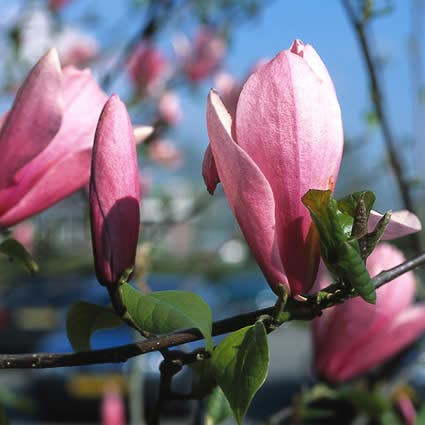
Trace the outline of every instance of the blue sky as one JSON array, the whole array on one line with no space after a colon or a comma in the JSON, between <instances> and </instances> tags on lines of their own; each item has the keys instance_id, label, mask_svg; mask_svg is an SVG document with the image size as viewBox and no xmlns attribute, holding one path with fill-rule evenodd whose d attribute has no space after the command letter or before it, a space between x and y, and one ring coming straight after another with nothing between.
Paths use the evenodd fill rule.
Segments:
<instances>
[{"instance_id":1,"label":"blue sky","mask_svg":"<svg viewBox=\"0 0 425 425\"><path fill-rule=\"evenodd\" d=\"M280 51L289 47L294 39L298 38L313 45L324 61L334 82L341 107L346 137L350 139L361 138L362 142L353 154L347 155L346 162L356 164L356 175L347 165L342 168L342 182L355 181L356 189L371 188L384 193L380 197L381 207L396 208L400 206L399 200L394 195L394 182L386 171L379 129L367 128L365 117L370 108L367 80L358 44L339 0L299 0L295 2L275 0L265 7L258 18L233 29L233 40L224 67L226 71L243 78L253 64L262 58L271 58ZM373 26L374 45L373 50L386 63L382 74L391 122L400 141L412 135L412 100L413 94L409 75L408 46L410 23L409 7L413 2L394 0L394 12L376 20ZM125 41L133 35L143 23L143 17L121 7L127 2L92 0L75 0L63 11L61 18L68 24L81 23L78 19L82 12L95 10L102 20L102 32L93 34L98 38L102 46L119 50ZM186 91L182 92L182 104L185 115L183 121L173 134L177 142L189 147L201 156L208 142L205 123L205 98L213 82L208 79L195 93ZM179 28L175 21L160 39L161 46L171 51L171 37ZM29 1L14 2L10 0L4 0L3 6L19 3L29 5ZM85 31L93 31L96 27L87 22L83 25ZM413 145L402 150L413 158ZM200 163L188 165L200 168ZM119 84L116 88L119 94L121 88Z\"/></svg>"},{"instance_id":2,"label":"blue sky","mask_svg":"<svg viewBox=\"0 0 425 425\"><path fill-rule=\"evenodd\" d=\"M341 168L342 181L355 181L357 190L369 188L381 193L377 202L381 208L400 208L401 204L396 193L394 180L384 164L382 145L379 128L367 128L365 116L370 109L368 86L362 56L356 39L339 1L300 0L296 2L276 1L266 8L258 19L245 24L235 30L233 44L224 68L230 72L242 77L258 59L265 57L271 58L280 51L289 47L294 39L298 38L313 45L324 61L334 82L342 111L345 134L348 138L364 137L365 146L346 158L346 162L355 163L359 175L353 176L347 166ZM401 140L412 134L412 91L410 86L407 48L410 28L409 15L409 2L397 1L393 13L378 19L373 26L374 50L385 62L382 75L391 121L397 136ZM204 145L208 142L204 125L193 127L190 122L204 123L204 97L200 96L200 100L186 104L186 127L181 132L190 131L192 137ZM203 96L209 88L207 83Z\"/></svg>"}]
</instances>

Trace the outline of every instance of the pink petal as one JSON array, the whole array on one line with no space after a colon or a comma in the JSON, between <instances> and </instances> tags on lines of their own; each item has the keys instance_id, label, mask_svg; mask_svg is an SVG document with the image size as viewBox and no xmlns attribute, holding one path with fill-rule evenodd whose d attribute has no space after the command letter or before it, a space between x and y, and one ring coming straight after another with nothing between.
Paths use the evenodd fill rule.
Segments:
<instances>
[{"instance_id":1,"label":"pink petal","mask_svg":"<svg viewBox=\"0 0 425 425\"><path fill-rule=\"evenodd\" d=\"M313 284L319 258L317 249L313 256L306 241L311 222L307 209L301 204L301 197L310 189L333 189L339 169L343 145L342 125L339 106L333 87L323 80L323 74L317 75L308 63L302 57L289 51L284 51L276 56L272 61L261 67L249 78L240 95L236 113L236 141L258 167L270 185L276 205L276 230L280 255L293 293L307 292Z\"/></svg>"},{"instance_id":2,"label":"pink petal","mask_svg":"<svg viewBox=\"0 0 425 425\"><path fill-rule=\"evenodd\" d=\"M295 40L292 45L290 49L291 52L303 58L313 71L323 82L327 84L333 88L333 83L326 68L326 67L320 57L312 46L309 44L304 45L304 43L300 40Z\"/></svg>"},{"instance_id":3,"label":"pink petal","mask_svg":"<svg viewBox=\"0 0 425 425\"><path fill-rule=\"evenodd\" d=\"M223 188L231 208L256 259L271 287L275 288L280 283L288 285L278 256L275 240L275 220L274 216L275 204L269 184L262 173L249 157L234 141L231 136L231 118L215 91L210 91L207 103L207 126L212 151Z\"/></svg>"},{"instance_id":4,"label":"pink petal","mask_svg":"<svg viewBox=\"0 0 425 425\"><path fill-rule=\"evenodd\" d=\"M382 240L389 240L394 239L414 233L419 232L422 228L421 222L417 216L407 210L400 210L392 213L390 222L383 236ZM375 227L379 220L383 215L373 210L372 210L370 214L368 225L369 232L372 231Z\"/></svg>"},{"instance_id":5,"label":"pink petal","mask_svg":"<svg viewBox=\"0 0 425 425\"><path fill-rule=\"evenodd\" d=\"M91 154L91 149L85 149L70 154L50 167L35 183L28 192L25 192L19 202L0 216L0 227L5 228L11 226L48 208L68 196L82 187L88 182L90 174Z\"/></svg>"},{"instance_id":6,"label":"pink petal","mask_svg":"<svg viewBox=\"0 0 425 425\"><path fill-rule=\"evenodd\" d=\"M388 318L387 326L385 327L366 344L359 344L350 356L350 361L342 363L339 369L334 376L334 380L339 381L348 380L377 366L391 357L398 353L416 340L421 334L425 332L425 305L419 305L410 307L394 319Z\"/></svg>"},{"instance_id":7,"label":"pink petal","mask_svg":"<svg viewBox=\"0 0 425 425\"><path fill-rule=\"evenodd\" d=\"M208 191L212 195L213 195L217 186L220 181L211 147L211 144L209 144L205 152L202 165L202 175Z\"/></svg>"},{"instance_id":8,"label":"pink petal","mask_svg":"<svg viewBox=\"0 0 425 425\"><path fill-rule=\"evenodd\" d=\"M20 217L25 218L48 207L88 183L90 168L90 163L85 160L81 163L88 167L84 170L79 166L80 174L76 180L71 181L59 172L53 185L44 186L43 193L38 199L29 193L35 185L39 185L40 181L50 181L51 176L43 177L46 173L53 175L57 172L55 168L67 158L81 151L88 151L88 156L92 147L97 122L101 111L107 99L106 95L100 88L88 70L82 71L70 67L63 69L62 90L64 100L64 116L60 129L51 142L40 154L23 166L15 176L14 184L0 191L0 206L1 222L6 223L13 223ZM32 207L28 203L27 196L33 201ZM11 212L18 203L22 204L15 210ZM87 155L86 153L81 153L84 160ZM40 192L40 185L35 192ZM23 217L24 211L27 216ZM80 186L76 187L77 182Z\"/></svg>"},{"instance_id":9,"label":"pink petal","mask_svg":"<svg viewBox=\"0 0 425 425\"><path fill-rule=\"evenodd\" d=\"M35 232L35 228L34 224L30 221L26 221L19 224L13 228L12 233L13 238L17 240L25 247L28 252L32 253L33 249L34 236Z\"/></svg>"},{"instance_id":10,"label":"pink petal","mask_svg":"<svg viewBox=\"0 0 425 425\"><path fill-rule=\"evenodd\" d=\"M406 393L402 393L397 396L396 403L399 411L403 419L403 423L406 425L416 425L417 416L416 412L415 407L410 397Z\"/></svg>"},{"instance_id":11,"label":"pink petal","mask_svg":"<svg viewBox=\"0 0 425 425\"><path fill-rule=\"evenodd\" d=\"M140 218L139 207L140 200L138 164L132 125L125 106L115 94L106 103L99 120L94 142L89 196L90 206L92 238L96 272L99 282L105 285L115 285L124 271L134 265L139 229Z\"/></svg>"},{"instance_id":12,"label":"pink petal","mask_svg":"<svg viewBox=\"0 0 425 425\"><path fill-rule=\"evenodd\" d=\"M7 116L0 133L0 147L2 154L0 160L0 187L5 187L13 183L15 173L24 165L47 147L60 128L63 111L63 101L61 93L61 72L59 60L56 52L53 48L45 55L41 59L33 68L18 92L13 106Z\"/></svg>"},{"instance_id":13,"label":"pink petal","mask_svg":"<svg viewBox=\"0 0 425 425\"><path fill-rule=\"evenodd\" d=\"M330 309L333 313L327 313L322 317L315 319L313 330L315 346L315 368L331 380L335 380L343 364L352 363L352 353L361 345L368 345L388 326L388 322L399 315L413 302L415 290L415 279L413 273L409 272L378 289L376 305L368 304L358 297ZM373 276L384 270L401 263L405 260L403 254L396 248L388 244L380 244L369 258L367 265L369 272Z\"/></svg>"}]
</instances>

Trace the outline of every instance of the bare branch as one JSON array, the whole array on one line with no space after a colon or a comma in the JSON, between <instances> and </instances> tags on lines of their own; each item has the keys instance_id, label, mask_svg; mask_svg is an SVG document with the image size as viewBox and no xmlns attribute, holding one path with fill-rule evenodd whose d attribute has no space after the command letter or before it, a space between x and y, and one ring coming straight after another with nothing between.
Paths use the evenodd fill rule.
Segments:
<instances>
[{"instance_id":1,"label":"bare branch","mask_svg":"<svg viewBox=\"0 0 425 425\"><path fill-rule=\"evenodd\" d=\"M406 181L403 167L398 154L395 139L384 106L383 92L378 75L376 64L372 54L371 44L367 30L367 25L368 21L358 17L350 1L351 0L342 0L349 21L353 28L358 39L363 57L365 61L368 75L372 101L375 112L381 126L388 155L399 189L404 205L410 211L415 212L415 206L412 198L408 181ZM417 233L410 236L411 245L414 252L420 252L420 240Z\"/></svg>"},{"instance_id":2,"label":"bare branch","mask_svg":"<svg viewBox=\"0 0 425 425\"><path fill-rule=\"evenodd\" d=\"M6 354L0 355L0 369L41 369L107 363L122 363L133 357L151 352L165 349L203 339L201 333L195 329L189 329L130 344L104 349L73 353L53 353L15 354ZM340 299L312 296L305 302L300 302L289 298L284 310L288 313L288 320L310 320L321 314L322 310L342 302ZM275 306L227 318L213 323L213 336L222 335L252 324L261 316L269 315L273 316ZM391 269L382 272L373 278L376 289L405 273L425 264L425 251L419 255Z\"/></svg>"}]
</instances>

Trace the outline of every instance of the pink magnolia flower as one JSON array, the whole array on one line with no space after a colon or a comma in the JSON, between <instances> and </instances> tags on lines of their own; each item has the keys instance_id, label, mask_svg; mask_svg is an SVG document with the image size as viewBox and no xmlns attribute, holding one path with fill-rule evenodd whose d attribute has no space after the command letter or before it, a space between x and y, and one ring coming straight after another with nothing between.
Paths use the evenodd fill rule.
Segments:
<instances>
[{"instance_id":1,"label":"pink magnolia flower","mask_svg":"<svg viewBox=\"0 0 425 425\"><path fill-rule=\"evenodd\" d=\"M134 266L139 230L140 216L139 206L140 200L140 189L139 174L135 141L132 125L125 106L116 95L113 95L106 104L101 114L95 135L89 193L92 238L96 272L99 282L104 285L115 285L125 270Z\"/></svg>"},{"instance_id":2,"label":"pink magnolia flower","mask_svg":"<svg viewBox=\"0 0 425 425\"><path fill-rule=\"evenodd\" d=\"M176 125L180 121L182 117L182 113L179 98L176 93L172 92L166 92L160 99L158 103L158 112L160 117L163 121L169 125Z\"/></svg>"},{"instance_id":3,"label":"pink magnolia flower","mask_svg":"<svg viewBox=\"0 0 425 425\"><path fill-rule=\"evenodd\" d=\"M343 145L343 133L339 106L331 80L323 63L312 47L295 40L290 50L282 52L251 75L241 91L234 118L229 114L217 93L211 90L207 104L207 124L210 143L203 163L203 174L208 189L212 192L220 179L232 210L257 261L273 290L281 283L294 295L308 291L314 282L319 260L319 247L317 239L311 237L311 220L307 210L301 203L301 198L310 188L323 189L333 189L339 169Z\"/></svg>"},{"instance_id":4,"label":"pink magnolia flower","mask_svg":"<svg viewBox=\"0 0 425 425\"><path fill-rule=\"evenodd\" d=\"M206 27L201 27L195 37L191 45L181 40L177 47L177 52L183 62L183 70L190 81L197 83L206 78L218 69L221 63L225 54L226 48L226 44L223 38L218 35L212 28Z\"/></svg>"},{"instance_id":5,"label":"pink magnolia flower","mask_svg":"<svg viewBox=\"0 0 425 425\"><path fill-rule=\"evenodd\" d=\"M284 285L293 296L310 291L315 279L320 256L318 238L312 229L310 215L301 202L301 197L310 189L333 190L337 179L343 147L343 132L339 105L332 82L325 66L313 47L296 40L289 50L279 53L273 60L261 66L249 77L240 94L234 115L230 114L216 92L211 90L207 104L207 124L210 143L206 151L203 164L203 177L209 192L213 193L220 180L229 203L254 256L273 290L280 284ZM397 213L388 228L388 237L397 237L420 230L420 222L413 214ZM382 214L373 212L371 222L376 223Z\"/></svg>"},{"instance_id":6,"label":"pink magnolia flower","mask_svg":"<svg viewBox=\"0 0 425 425\"><path fill-rule=\"evenodd\" d=\"M77 66L85 65L97 55L98 51L98 44L94 38L75 29L67 29L60 33L56 40L56 46L61 60L62 66L72 65Z\"/></svg>"},{"instance_id":7,"label":"pink magnolia flower","mask_svg":"<svg viewBox=\"0 0 425 425\"><path fill-rule=\"evenodd\" d=\"M161 51L152 44L146 41L142 41L137 46L130 57L128 64L128 71L131 78L141 92L153 90L158 83L164 78L168 70L168 64Z\"/></svg>"},{"instance_id":8,"label":"pink magnolia flower","mask_svg":"<svg viewBox=\"0 0 425 425\"><path fill-rule=\"evenodd\" d=\"M231 116L235 116L237 103L244 84L251 74L257 71L260 67L269 61L262 59L253 66L248 74L243 81L236 80L233 76L225 72L220 72L214 77L215 86L226 108Z\"/></svg>"},{"instance_id":9,"label":"pink magnolia flower","mask_svg":"<svg viewBox=\"0 0 425 425\"><path fill-rule=\"evenodd\" d=\"M395 279L377 290L377 305L367 303L358 297L324 311L322 316L313 320L314 366L317 374L333 382L342 382L356 377L372 369L399 352L414 341L419 335L425 331L425 304L413 304L415 293L415 278L411 271ZM383 270L388 269L402 263L405 259L402 253L396 248L386 243L381 243L367 260L367 267L370 274L374 276ZM329 282L322 273L319 284L323 289Z\"/></svg>"},{"instance_id":10,"label":"pink magnolia flower","mask_svg":"<svg viewBox=\"0 0 425 425\"><path fill-rule=\"evenodd\" d=\"M175 144L171 141L164 139L158 139L149 144L148 151L150 159L155 162L161 165L172 168L176 168L180 166L182 162L182 153Z\"/></svg>"},{"instance_id":11,"label":"pink magnolia flower","mask_svg":"<svg viewBox=\"0 0 425 425\"><path fill-rule=\"evenodd\" d=\"M59 10L68 4L72 0L49 0L49 6L52 10L57 11Z\"/></svg>"},{"instance_id":12,"label":"pink magnolia flower","mask_svg":"<svg viewBox=\"0 0 425 425\"><path fill-rule=\"evenodd\" d=\"M69 66L61 70L56 50L51 50L36 64L18 92L12 108L1 121L0 142L0 227L7 227L17 223L46 209L86 185L89 180L92 144L97 122L107 97L97 84L88 70L81 71ZM148 136L153 129L141 127L134 130L140 140Z\"/></svg>"}]
</instances>

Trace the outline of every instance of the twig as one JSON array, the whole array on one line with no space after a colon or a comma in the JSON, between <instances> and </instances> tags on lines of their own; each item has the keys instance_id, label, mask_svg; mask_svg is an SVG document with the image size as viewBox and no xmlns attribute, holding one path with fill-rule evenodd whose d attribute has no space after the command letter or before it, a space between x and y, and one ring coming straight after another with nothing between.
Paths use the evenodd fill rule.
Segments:
<instances>
[{"instance_id":1,"label":"twig","mask_svg":"<svg viewBox=\"0 0 425 425\"><path fill-rule=\"evenodd\" d=\"M201 333L196 329L189 329L138 342L105 349L73 353L53 353L15 354L6 354L0 355L0 369L36 369L108 363L119 363L124 362L133 357L151 352L160 350L203 339ZM341 300L321 298L319 303L314 304L315 298L311 297L311 302L299 302L289 298L285 310L288 314L288 320L310 320L321 314L322 310L341 302ZM268 315L272 317L276 306L266 308L214 322L212 332L214 336L231 332L254 323L259 316ZM373 278L374 285L378 288L397 277L425 263L425 251L419 255L391 269L382 272Z\"/></svg>"},{"instance_id":2,"label":"twig","mask_svg":"<svg viewBox=\"0 0 425 425\"><path fill-rule=\"evenodd\" d=\"M409 185L405 178L402 165L398 155L395 139L384 107L383 93L377 73L376 65L372 56L370 45L366 29L366 21L358 17L349 0L341 0L346 11L349 21L356 33L366 65L368 73L372 101L375 111L377 117L381 126L388 155L399 189L405 207L412 212L415 212L414 202L411 196ZM418 234L414 234L410 236L411 246L414 252L420 252L420 240Z\"/></svg>"},{"instance_id":3,"label":"twig","mask_svg":"<svg viewBox=\"0 0 425 425\"><path fill-rule=\"evenodd\" d=\"M414 257L410 260L408 260L401 264L391 269L382 272L376 276L375 276L373 280L376 288L380 287L386 283L409 271L414 269L419 266L425 263L425 252Z\"/></svg>"}]
</instances>

